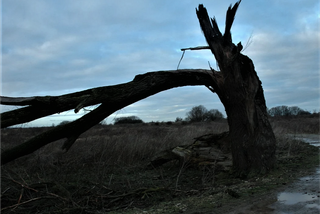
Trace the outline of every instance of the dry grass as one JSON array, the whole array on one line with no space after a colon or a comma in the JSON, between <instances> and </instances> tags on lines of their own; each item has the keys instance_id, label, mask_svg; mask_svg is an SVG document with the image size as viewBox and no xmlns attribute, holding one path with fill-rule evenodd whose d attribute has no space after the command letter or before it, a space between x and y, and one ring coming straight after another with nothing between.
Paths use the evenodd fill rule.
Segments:
<instances>
[{"instance_id":1,"label":"dry grass","mask_svg":"<svg viewBox=\"0 0 320 214\"><path fill-rule=\"evenodd\" d=\"M136 125L99 125L93 128L82 135L80 137L67 153L63 153L61 149L63 140L55 142L44 147L32 154L14 162L21 164L27 161L31 165L38 165L44 163L45 165L66 164L88 164L103 163L106 165L119 165L123 166L134 165L142 161L148 160L158 152L175 146L189 144L193 142L193 138L210 133L219 133L229 129L225 120L220 122L202 123L194 123L186 125L165 125L167 124L155 125L144 124ZM32 128L28 129L6 129L2 131L2 148L3 150L9 147L19 144L38 133L42 132L47 128Z\"/></svg>"},{"instance_id":2,"label":"dry grass","mask_svg":"<svg viewBox=\"0 0 320 214\"><path fill-rule=\"evenodd\" d=\"M273 128L273 130L276 135L289 134L320 134L320 126L319 122L320 120L319 116L315 117L301 117L275 118L270 118L270 122Z\"/></svg>"},{"instance_id":3,"label":"dry grass","mask_svg":"<svg viewBox=\"0 0 320 214\"><path fill-rule=\"evenodd\" d=\"M123 207L145 207L160 200L167 200L173 197L183 197L187 194L201 194L201 190L213 185L212 180L216 176L194 168L183 169L177 164L154 170L145 171L145 166L157 152L180 145L193 143L193 138L210 133L220 133L228 130L227 122L223 120L209 123L174 124L170 125L166 124L154 125L147 124L135 125L98 125L82 135L66 154L61 151L63 140L52 143L29 155L2 166L2 196L1 200L3 208L24 202L26 203L3 210L3 212L28 213L51 213L57 212L64 213L98 213L84 210L114 210ZM272 119L271 123L276 133L280 150L287 156L294 154L302 148L303 144L288 139L282 136L288 133L319 133L319 118L307 118L303 121L301 118L288 121ZM1 131L2 150L23 142L27 139L44 131L49 128L23 128L19 129L5 129ZM129 197L118 197L118 195L136 193ZM170 188L176 189L173 194ZM150 196L150 201L145 199ZM137 200L136 195L140 196Z\"/></svg>"}]
</instances>

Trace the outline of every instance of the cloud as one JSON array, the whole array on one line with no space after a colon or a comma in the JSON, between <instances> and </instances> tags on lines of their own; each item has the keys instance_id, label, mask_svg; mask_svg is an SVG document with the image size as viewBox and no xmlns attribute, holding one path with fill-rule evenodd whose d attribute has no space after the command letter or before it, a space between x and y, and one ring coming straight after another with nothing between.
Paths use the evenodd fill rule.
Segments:
<instances>
[{"instance_id":1,"label":"cloud","mask_svg":"<svg viewBox=\"0 0 320 214\"><path fill-rule=\"evenodd\" d=\"M61 0L51 1L38 1L2 0L2 95L10 96L58 95L100 86L112 85L131 81L135 75L151 71L176 69L182 53L181 48L197 46L206 44L196 16L195 9L198 5L193 1L155 1L139 0L130 2L122 0L114 1ZM263 84L268 107L280 105L295 105L311 111L319 108L319 1L312 0L288 2L283 0L251 0L241 2L232 30L233 40L236 44L241 41L244 46L249 39L250 44L243 52L253 60L258 74ZM208 109L217 108L224 113L223 108L217 97L204 87L184 87L160 93L130 106L120 111L124 114L136 114L144 120L173 120L177 117L185 117L185 112L197 105L205 105ZM215 67L215 60L210 51L187 51L179 68L202 68ZM222 32L224 31L225 14L227 7L236 2L203 0L202 2L207 9L211 17L215 16Z\"/></svg>"}]
</instances>

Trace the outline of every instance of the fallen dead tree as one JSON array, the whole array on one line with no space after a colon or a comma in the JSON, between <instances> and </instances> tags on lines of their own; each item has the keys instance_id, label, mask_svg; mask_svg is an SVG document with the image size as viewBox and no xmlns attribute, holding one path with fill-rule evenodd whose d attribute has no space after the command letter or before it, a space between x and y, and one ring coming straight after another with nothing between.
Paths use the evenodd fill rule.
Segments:
<instances>
[{"instance_id":1,"label":"fallen dead tree","mask_svg":"<svg viewBox=\"0 0 320 214\"><path fill-rule=\"evenodd\" d=\"M60 96L30 97L17 98L1 97L1 105L27 106L20 109L7 112L1 114L1 123L2 129L13 125L27 122L32 120L72 109L76 112L87 106L100 104L97 108L75 121L56 127L33 138L20 145L2 152L1 157L2 164L4 164L35 151L43 146L60 139L66 139L62 148L68 150L81 134L116 111L135 102L165 90L188 85L204 85L212 92L217 94L225 108L228 118L229 132L228 139L231 151L233 170L240 177L267 172L275 166L276 160L276 140L268 118L267 110L263 88L252 61L249 57L241 53L243 47L240 42L236 45L232 42L231 29L240 1L229 7L226 14L226 21L224 34L221 33L215 18L210 19L205 7L200 4L196 11L199 22L208 46L183 49L182 50L210 49L216 60L220 70L212 69L208 70L200 69L164 71L152 72L138 75L130 82L113 86L100 87ZM182 155L184 151L175 149L174 153Z\"/></svg>"}]
</instances>

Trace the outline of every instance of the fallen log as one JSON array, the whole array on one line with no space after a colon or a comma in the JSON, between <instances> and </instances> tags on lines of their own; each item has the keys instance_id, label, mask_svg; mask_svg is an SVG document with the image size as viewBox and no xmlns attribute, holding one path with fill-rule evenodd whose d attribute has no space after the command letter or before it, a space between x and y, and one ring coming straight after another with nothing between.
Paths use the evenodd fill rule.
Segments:
<instances>
[{"instance_id":1,"label":"fallen log","mask_svg":"<svg viewBox=\"0 0 320 214\"><path fill-rule=\"evenodd\" d=\"M210 134L197 137L193 143L189 145L183 145L161 151L152 158L148 166L150 168L156 168L162 166L162 165L171 161L178 160L181 165L186 163L200 167L205 166L211 166L215 167L219 166L219 169L227 171L232 168L232 155L231 155L228 137L229 137L228 132L224 132L219 134Z\"/></svg>"}]
</instances>

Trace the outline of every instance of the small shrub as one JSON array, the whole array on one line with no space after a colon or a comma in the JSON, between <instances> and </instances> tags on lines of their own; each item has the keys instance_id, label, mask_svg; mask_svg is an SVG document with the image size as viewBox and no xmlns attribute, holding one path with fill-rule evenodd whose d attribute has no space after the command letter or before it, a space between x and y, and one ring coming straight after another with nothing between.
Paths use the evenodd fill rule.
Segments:
<instances>
[{"instance_id":1,"label":"small shrub","mask_svg":"<svg viewBox=\"0 0 320 214\"><path fill-rule=\"evenodd\" d=\"M177 117L175 121L175 123L180 122L184 121L183 120L181 117Z\"/></svg>"},{"instance_id":2,"label":"small shrub","mask_svg":"<svg viewBox=\"0 0 320 214\"><path fill-rule=\"evenodd\" d=\"M222 113L218 110L216 109L212 109L208 111L204 106L201 105L193 107L186 115L187 115L186 121L192 122L196 122L213 121L224 117Z\"/></svg>"},{"instance_id":3,"label":"small shrub","mask_svg":"<svg viewBox=\"0 0 320 214\"><path fill-rule=\"evenodd\" d=\"M143 122L139 117L135 116L130 116L128 117L122 117L116 118L114 123L115 125L120 124L132 124L143 123Z\"/></svg>"}]
</instances>

